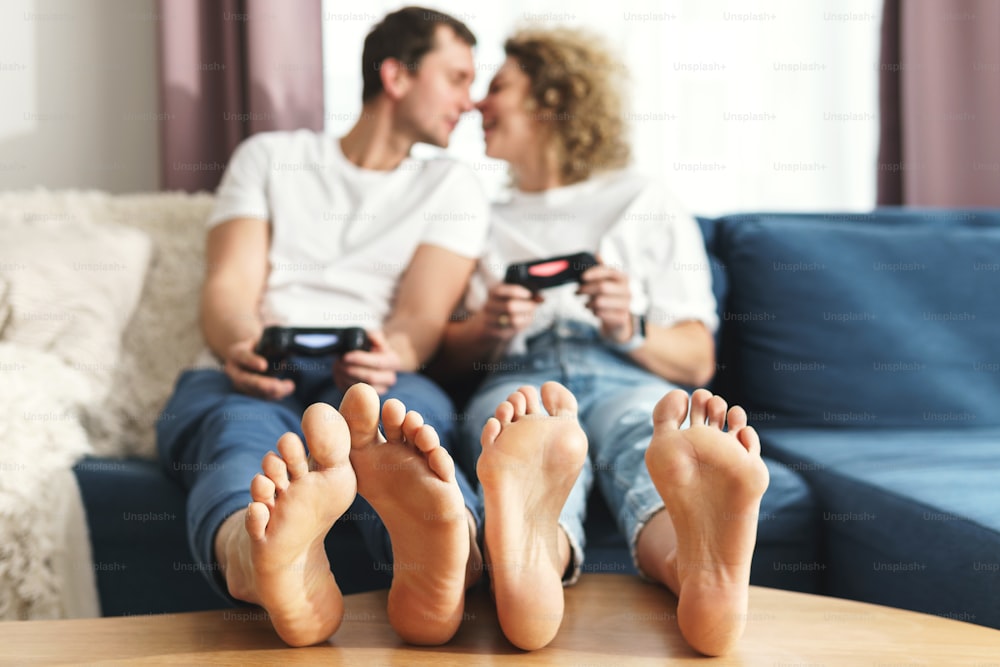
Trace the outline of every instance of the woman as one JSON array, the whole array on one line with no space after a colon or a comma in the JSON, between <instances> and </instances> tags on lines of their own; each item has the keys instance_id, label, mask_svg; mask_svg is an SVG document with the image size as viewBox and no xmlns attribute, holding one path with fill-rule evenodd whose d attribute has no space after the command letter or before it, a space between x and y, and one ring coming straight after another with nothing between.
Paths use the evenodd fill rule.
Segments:
<instances>
[{"instance_id":1,"label":"woman","mask_svg":"<svg viewBox=\"0 0 1000 667\"><path fill-rule=\"evenodd\" d=\"M477 465L486 509L485 540L501 626L510 641L523 648L543 646L556 634L563 612L562 584L576 581L583 562L586 499L595 477L643 574L667 585L679 598L679 623L690 644L704 653L726 652L742 631L757 509L768 478L755 436L740 407L727 412L725 401L701 389L690 404L692 429L678 430L689 411L687 394L670 390L707 383L714 371L713 331L718 324L704 244L697 225L657 184L624 169L629 155L617 82L623 70L592 35L566 29L521 31L505 42L506 59L477 108L481 112L487 156L508 161L514 185L510 200L493 207L491 239L466 299L467 314L448 325L443 355L453 371L490 370L468 405L464 436L470 445L481 437L483 449ZM503 281L508 264L582 252L593 252L600 261L576 282L537 292ZM753 519L722 522L717 511ZM541 388L546 416L532 387L553 380ZM712 470L697 468L711 460Z\"/></svg>"}]
</instances>

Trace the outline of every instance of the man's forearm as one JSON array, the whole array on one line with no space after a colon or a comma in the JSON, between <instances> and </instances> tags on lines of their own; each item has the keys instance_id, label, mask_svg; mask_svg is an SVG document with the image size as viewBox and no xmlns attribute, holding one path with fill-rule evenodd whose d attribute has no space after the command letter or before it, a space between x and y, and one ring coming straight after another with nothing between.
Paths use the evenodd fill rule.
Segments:
<instances>
[{"instance_id":1,"label":"man's forearm","mask_svg":"<svg viewBox=\"0 0 1000 667\"><path fill-rule=\"evenodd\" d=\"M482 365L496 359L499 352L508 342L487 336L482 310L461 320L449 322L444 334L441 354L438 355L438 363L445 372L460 376L469 375L482 369Z\"/></svg>"},{"instance_id":2,"label":"man's forearm","mask_svg":"<svg viewBox=\"0 0 1000 667\"><path fill-rule=\"evenodd\" d=\"M385 324L384 332L389 345L399 358L401 366L399 370L412 372L420 369L423 365L435 352L440 342L442 331L442 324L415 317L394 317Z\"/></svg>"},{"instance_id":3,"label":"man's forearm","mask_svg":"<svg viewBox=\"0 0 1000 667\"><path fill-rule=\"evenodd\" d=\"M234 343L246 340L259 338L262 330L262 324L255 305L250 303L240 291L216 284L206 284L203 289L200 310L200 323L204 339L215 355L221 359L225 359L228 350Z\"/></svg>"}]
</instances>

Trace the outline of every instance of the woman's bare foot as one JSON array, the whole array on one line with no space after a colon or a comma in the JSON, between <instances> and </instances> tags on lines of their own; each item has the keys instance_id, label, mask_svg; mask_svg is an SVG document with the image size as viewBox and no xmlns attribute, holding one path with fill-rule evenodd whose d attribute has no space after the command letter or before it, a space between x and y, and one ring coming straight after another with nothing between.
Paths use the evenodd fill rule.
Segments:
<instances>
[{"instance_id":1,"label":"woman's bare foot","mask_svg":"<svg viewBox=\"0 0 1000 667\"><path fill-rule=\"evenodd\" d=\"M557 519L586 459L587 439L577 420L577 404L573 394L555 381L542 386L541 395L547 414L539 404L537 392L531 387L522 387L497 408L495 417L486 422L482 434L483 450L476 467L485 497L485 547L500 624L509 641L521 649L532 650L546 646L558 632L564 609L562 577L570 557L569 543Z\"/></svg>"},{"instance_id":2,"label":"woman's bare foot","mask_svg":"<svg viewBox=\"0 0 1000 667\"><path fill-rule=\"evenodd\" d=\"M436 432L415 411L407 413L401 401L389 399L382 408L382 421L385 437L378 432L379 396L373 388L365 384L356 384L349 389L341 404L341 412L349 425L352 447L350 457L358 478L358 491L376 510L389 532L393 554L393 579L388 600L388 617L393 628L408 643L438 646L450 640L461 624L470 558L479 559L478 550L471 549L470 531L474 531L456 479L454 461L440 445ZM481 561L473 568L480 571Z\"/></svg>"},{"instance_id":3,"label":"woman's bare foot","mask_svg":"<svg viewBox=\"0 0 1000 667\"><path fill-rule=\"evenodd\" d=\"M222 526L216 539L217 551L230 594L239 599L258 604L265 608L278 635L291 646L303 646L325 641L339 628L343 615L343 598L330 568L323 542L333 524L353 502L356 492L356 479L349 460L350 436L344 420L331 406L319 403L309 407L303 415L302 426L310 452L309 459L298 435L287 433L276 443L281 456L269 453L262 462L263 474L258 474L251 482L252 502L247 509L231 516Z\"/></svg>"},{"instance_id":4,"label":"woman's bare foot","mask_svg":"<svg viewBox=\"0 0 1000 667\"><path fill-rule=\"evenodd\" d=\"M760 456L760 444L756 432L748 426L746 412L737 405L727 411L726 401L705 390L697 390L691 397L689 429L679 429L689 409L686 392L674 390L661 399L653 411L654 434L645 457L649 473L664 502L676 534L676 548L665 555L662 579L678 595L678 621L682 634L692 647L707 655L718 655L729 651L742 634L745 624L751 560L755 543L760 500L769 483L768 471ZM721 430L728 421L728 431Z\"/></svg>"}]
</instances>

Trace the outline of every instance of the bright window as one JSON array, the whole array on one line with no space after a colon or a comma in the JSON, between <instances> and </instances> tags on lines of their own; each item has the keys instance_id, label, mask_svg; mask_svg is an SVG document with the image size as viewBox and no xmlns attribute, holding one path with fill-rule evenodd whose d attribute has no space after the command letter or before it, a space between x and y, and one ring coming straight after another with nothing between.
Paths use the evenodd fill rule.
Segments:
<instances>
[{"instance_id":1,"label":"bright window","mask_svg":"<svg viewBox=\"0 0 1000 667\"><path fill-rule=\"evenodd\" d=\"M472 90L478 100L503 58L502 41L516 26L529 22L583 26L598 31L625 62L630 84L630 110L635 168L662 179L693 213L708 215L753 210L856 210L874 207L878 129L877 84L881 0L672 0L624 0L618 1L514 0L486 5L455 0L441 0L427 4L464 20L477 36L477 79ZM373 0L362 3L324 0L326 131L343 135L360 111L360 59L364 36L382 15L407 3ZM448 153L474 167L492 195L505 183L504 166L484 157L479 115L473 111L457 126ZM437 149L419 145L414 152L426 154Z\"/></svg>"}]
</instances>

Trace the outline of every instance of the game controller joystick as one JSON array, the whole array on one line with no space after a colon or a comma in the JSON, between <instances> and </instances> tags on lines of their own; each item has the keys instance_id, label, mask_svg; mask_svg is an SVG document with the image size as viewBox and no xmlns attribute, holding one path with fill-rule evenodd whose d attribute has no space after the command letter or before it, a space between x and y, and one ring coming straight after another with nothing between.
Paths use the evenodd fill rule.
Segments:
<instances>
[{"instance_id":1,"label":"game controller joystick","mask_svg":"<svg viewBox=\"0 0 1000 667\"><path fill-rule=\"evenodd\" d=\"M297 355L313 357L326 356L339 356L353 350L371 350L371 343L364 329L356 327L338 328L270 326L264 329L262 336L255 349L256 353L267 359L269 372L275 373L283 369L283 362L291 355Z\"/></svg>"},{"instance_id":2,"label":"game controller joystick","mask_svg":"<svg viewBox=\"0 0 1000 667\"><path fill-rule=\"evenodd\" d=\"M534 292L539 290L573 282L579 282L582 274L588 269L598 264L594 255L588 252L583 252L574 254L527 262L517 263L508 266L505 277L505 283L522 285Z\"/></svg>"}]
</instances>

